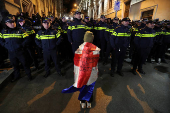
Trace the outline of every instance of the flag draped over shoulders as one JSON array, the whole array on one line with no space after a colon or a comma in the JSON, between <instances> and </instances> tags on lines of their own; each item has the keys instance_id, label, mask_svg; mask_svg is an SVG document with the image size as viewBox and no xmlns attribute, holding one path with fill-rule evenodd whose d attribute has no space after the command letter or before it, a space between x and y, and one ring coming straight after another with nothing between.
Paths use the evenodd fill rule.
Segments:
<instances>
[{"instance_id":1,"label":"flag draped over shoulders","mask_svg":"<svg viewBox=\"0 0 170 113\"><path fill-rule=\"evenodd\" d=\"M87 42L84 42L84 43L80 45L78 49L76 50L74 58L74 84L69 88L62 90L62 93L71 93L76 91L80 91L79 100L83 98L86 100L89 100L84 98L87 98L92 94L94 87L96 79L97 81L98 75L98 65L99 55L100 49L96 46L91 43Z\"/></svg>"}]
</instances>

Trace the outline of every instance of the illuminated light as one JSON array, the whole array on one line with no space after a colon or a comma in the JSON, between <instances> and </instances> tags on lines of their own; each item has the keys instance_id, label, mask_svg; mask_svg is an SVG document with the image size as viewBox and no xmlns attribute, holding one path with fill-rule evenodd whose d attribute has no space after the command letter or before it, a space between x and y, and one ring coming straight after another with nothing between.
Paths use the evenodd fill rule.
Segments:
<instances>
[{"instance_id":1,"label":"illuminated light","mask_svg":"<svg viewBox=\"0 0 170 113\"><path fill-rule=\"evenodd\" d=\"M65 17L67 21L69 18L69 17Z\"/></svg>"}]
</instances>

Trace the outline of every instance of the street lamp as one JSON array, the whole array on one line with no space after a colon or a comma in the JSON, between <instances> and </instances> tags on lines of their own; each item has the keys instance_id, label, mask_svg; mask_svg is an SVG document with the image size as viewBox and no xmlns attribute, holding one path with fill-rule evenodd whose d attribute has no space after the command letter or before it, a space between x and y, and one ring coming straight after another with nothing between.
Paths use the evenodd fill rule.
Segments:
<instances>
[{"instance_id":1,"label":"street lamp","mask_svg":"<svg viewBox=\"0 0 170 113\"><path fill-rule=\"evenodd\" d=\"M75 8L77 5L78 4L74 4Z\"/></svg>"}]
</instances>

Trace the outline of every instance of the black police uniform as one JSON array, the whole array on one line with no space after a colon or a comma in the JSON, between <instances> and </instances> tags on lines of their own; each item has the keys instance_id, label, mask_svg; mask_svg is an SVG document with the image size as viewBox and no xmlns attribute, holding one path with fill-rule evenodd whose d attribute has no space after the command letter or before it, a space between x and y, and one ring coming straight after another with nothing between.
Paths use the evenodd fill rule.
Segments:
<instances>
[{"instance_id":1,"label":"black police uniform","mask_svg":"<svg viewBox=\"0 0 170 113\"><path fill-rule=\"evenodd\" d=\"M72 47L73 55L78 48L80 44L81 45L84 41L83 42L85 31L86 33L86 24L85 23L81 21L81 18L80 20L75 18L74 22L70 23L69 27L68 28L68 32L67 33L69 42L72 43Z\"/></svg>"},{"instance_id":2,"label":"black police uniform","mask_svg":"<svg viewBox=\"0 0 170 113\"><path fill-rule=\"evenodd\" d=\"M101 55L101 61L104 57L104 53L106 50L106 46L107 42L105 36L105 31L108 26L105 22L99 21L95 26L94 28L95 32L94 45L96 41L96 45L100 48L101 48L101 52L100 57Z\"/></svg>"},{"instance_id":3,"label":"black police uniform","mask_svg":"<svg viewBox=\"0 0 170 113\"><path fill-rule=\"evenodd\" d=\"M36 68L37 70L38 68L38 61L35 54L35 50L33 46L35 45L35 32L32 27L29 26L25 24L24 25L20 27L23 29L24 29L29 36L30 40L30 42L31 43L27 44L26 48L29 54L29 56L27 56L28 60L30 56L31 57L33 61L34 65ZM19 16L18 21L23 21L24 20L21 16L20 18Z\"/></svg>"},{"instance_id":4,"label":"black police uniform","mask_svg":"<svg viewBox=\"0 0 170 113\"><path fill-rule=\"evenodd\" d=\"M155 32L152 28L148 28L147 25L145 28L140 30L140 31L136 33L134 40L135 46L135 56L133 66L133 73L136 74L136 70L138 66L138 71L143 74L145 74L145 73L142 68L142 66L145 62L149 54L152 47L153 47L154 37L156 36Z\"/></svg>"},{"instance_id":5,"label":"black police uniform","mask_svg":"<svg viewBox=\"0 0 170 113\"><path fill-rule=\"evenodd\" d=\"M31 72L31 70L30 69L26 58L25 55L24 47L28 44L29 44L29 37L27 33L23 30L18 28L5 28L7 29L3 29L0 34L0 44L7 49L9 54L9 58L11 63L14 68L14 77L13 81L17 80L20 76L20 71L19 60L23 66L25 71L27 75L30 80L32 79ZM12 22L11 18L9 17L7 17L7 21L5 22L9 21L7 22Z\"/></svg>"},{"instance_id":6,"label":"black police uniform","mask_svg":"<svg viewBox=\"0 0 170 113\"><path fill-rule=\"evenodd\" d=\"M168 44L170 44L170 29L166 28L164 28L162 32L162 40L161 51L160 55L161 53L160 59L161 57L161 62L166 63L167 63L165 59L165 54L167 50Z\"/></svg>"},{"instance_id":7,"label":"black police uniform","mask_svg":"<svg viewBox=\"0 0 170 113\"><path fill-rule=\"evenodd\" d=\"M163 38L162 34L162 30L161 27L156 27L155 25L154 30L156 34L156 37L155 35L153 42L154 40L153 45L153 46L149 55L147 59L147 63L148 62L152 63L151 59L152 57L156 59L155 60L158 64L158 58L162 57L161 56L161 50L162 52L161 47Z\"/></svg>"},{"instance_id":8,"label":"black police uniform","mask_svg":"<svg viewBox=\"0 0 170 113\"><path fill-rule=\"evenodd\" d=\"M112 47L114 50L112 53L111 71L111 76L115 75L113 74L115 70L116 66L116 64L118 65L117 68L117 72L122 76L124 75L121 72L123 64L124 58L126 53L127 47L128 47L130 43L131 33L129 28L128 27L128 26L121 25L119 26L118 26L112 34L110 38L110 42Z\"/></svg>"},{"instance_id":9,"label":"black police uniform","mask_svg":"<svg viewBox=\"0 0 170 113\"><path fill-rule=\"evenodd\" d=\"M46 30L44 29L43 29L37 32L39 33L36 34L36 38L35 41L38 46L43 49L43 54L45 65L46 75L43 77L47 77L50 73L50 71L51 57L55 65L55 67L59 75L61 75L61 70L58 63L57 47L60 44L61 40L61 35L59 31L57 32L54 28L53 30L50 26L50 28Z\"/></svg>"},{"instance_id":10,"label":"black police uniform","mask_svg":"<svg viewBox=\"0 0 170 113\"><path fill-rule=\"evenodd\" d=\"M61 48L61 54L62 58L64 58L66 60L72 60L73 56L72 50L71 47L72 49L70 42L69 43L67 34L68 28L68 24L66 22L62 22L61 25L61 29L62 41L60 45L62 46L60 46Z\"/></svg>"},{"instance_id":11,"label":"black police uniform","mask_svg":"<svg viewBox=\"0 0 170 113\"><path fill-rule=\"evenodd\" d=\"M112 22L114 23L110 25L105 31L105 36L107 43L107 47L105 57L104 63L106 63L110 54L110 53L112 50L112 48L110 42L110 38L111 34L115 31L114 30L118 25L119 24Z\"/></svg>"}]
</instances>

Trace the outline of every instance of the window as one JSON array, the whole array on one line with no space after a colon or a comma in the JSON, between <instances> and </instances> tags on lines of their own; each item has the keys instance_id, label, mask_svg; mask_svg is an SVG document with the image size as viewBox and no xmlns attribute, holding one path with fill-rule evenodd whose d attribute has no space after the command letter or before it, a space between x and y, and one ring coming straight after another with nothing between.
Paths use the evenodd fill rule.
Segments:
<instances>
[{"instance_id":1,"label":"window","mask_svg":"<svg viewBox=\"0 0 170 113\"><path fill-rule=\"evenodd\" d=\"M153 15L153 11L155 10L151 9L153 10L150 10L142 12L142 17L140 18L148 18L148 20L151 20Z\"/></svg>"},{"instance_id":2,"label":"window","mask_svg":"<svg viewBox=\"0 0 170 113\"><path fill-rule=\"evenodd\" d=\"M102 3L102 12L104 12L104 0Z\"/></svg>"},{"instance_id":3,"label":"window","mask_svg":"<svg viewBox=\"0 0 170 113\"><path fill-rule=\"evenodd\" d=\"M112 8L112 0L109 0L109 9Z\"/></svg>"}]
</instances>

